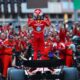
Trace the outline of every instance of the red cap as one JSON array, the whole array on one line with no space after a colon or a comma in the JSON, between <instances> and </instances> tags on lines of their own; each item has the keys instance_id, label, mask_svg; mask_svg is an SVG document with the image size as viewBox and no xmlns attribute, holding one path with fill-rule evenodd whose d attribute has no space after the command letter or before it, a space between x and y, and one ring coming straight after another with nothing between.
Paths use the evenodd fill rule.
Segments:
<instances>
[{"instance_id":1,"label":"red cap","mask_svg":"<svg viewBox=\"0 0 80 80\"><path fill-rule=\"evenodd\" d=\"M34 11L34 15L36 16L40 15L38 16L42 15L42 10L40 9L35 9Z\"/></svg>"}]
</instances>

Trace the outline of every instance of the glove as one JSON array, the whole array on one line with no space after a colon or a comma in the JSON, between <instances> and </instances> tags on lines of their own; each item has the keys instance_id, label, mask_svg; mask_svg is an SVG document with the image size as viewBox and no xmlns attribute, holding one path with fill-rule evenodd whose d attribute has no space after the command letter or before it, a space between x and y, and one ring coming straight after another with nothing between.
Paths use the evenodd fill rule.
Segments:
<instances>
[{"instance_id":1,"label":"glove","mask_svg":"<svg viewBox=\"0 0 80 80\"><path fill-rule=\"evenodd\" d=\"M45 17L48 18L49 17L46 13Z\"/></svg>"}]
</instances>

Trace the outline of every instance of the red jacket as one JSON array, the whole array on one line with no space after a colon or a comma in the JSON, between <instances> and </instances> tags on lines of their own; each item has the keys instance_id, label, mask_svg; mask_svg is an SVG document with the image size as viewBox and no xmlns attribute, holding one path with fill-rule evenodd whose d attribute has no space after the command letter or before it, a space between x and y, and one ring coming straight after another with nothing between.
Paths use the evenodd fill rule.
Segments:
<instances>
[{"instance_id":1,"label":"red jacket","mask_svg":"<svg viewBox=\"0 0 80 80\"><path fill-rule=\"evenodd\" d=\"M80 36L80 30L77 30L77 27L74 27L73 30L73 34L79 36Z\"/></svg>"},{"instance_id":2,"label":"red jacket","mask_svg":"<svg viewBox=\"0 0 80 80\"><path fill-rule=\"evenodd\" d=\"M77 33L77 28L75 26L73 29L73 34L76 35Z\"/></svg>"},{"instance_id":3,"label":"red jacket","mask_svg":"<svg viewBox=\"0 0 80 80\"><path fill-rule=\"evenodd\" d=\"M0 40L0 54L3 54L4 51L3 42L4 41Z\"/></svg>"},{"instance_id":4,"label":"red jacket","mask_svg":"<svg viewBox=\"0 0 80 80\"><path fill-rule=\"evenodd\" d=\"M6 39L3 44L4 48L4 54L12 54L12 51L15 45L15 42L14 41L10 41L7 39Z\"/></svg>"},{"instance_id":5,"label":"red jacket","mask_svg":"<svg viewBox=\"0 0 80 80\"><path fill-rule=\"evenodd\" d=\"M21 43L24 49L26 49L27 45L28 44L24 41L21 41Z\"/></svg>"},{"instance_id":6,"label":"red jacket","mask_svg":"<svg viewBox=\"0 0 80 80\"><path fill-rule=\"evenodd\" d=\"M61 42L65 42L66 35L67 29L64 29L60 28L60 33L59 34L60 40Z\"/></svg>"},{"instance_id":7,"label":"red jacket","mask_svg":"<svg viewBox=\"0 0 80 80\"><path fill-rule=\"evenodd\" d=\"M65 47L66 49L65 44L64 42L60 42L56 44L58 45L57 48L59 52L59 55L61 59L65 59Z\"/></svg>"},{"instance_id":8,"label":"red jacket","mask_svg":"<svg viewBox=\"0 0 80 80\"><path fill-rule=\"evenodd\" d=\"M77 30L77 35L80 36L80 29L78 32Z\"/></svg>"},{"instance_id":9,"label":"red jacket","mask_svg":"<svg viewBox=\"0 0 80 80\"><path fill-rule=\"evenodd\" d=\"M73 52L72 51L71 47L69 46L73 43L69 41L67 42L66 43L66 54L69 55L67 54L72 55Z\"/></svg>"},{"instance_id":10,"label":"red jacket","mask_svg":"<svg viewBox=\"0 0 80 80\"><path fill-rule=\"evenodd\" d=\"M44 53L47 57L48 55L48 54L52 49L52 41L48 40L46 41L45 42L45 46Z\"/></svg>"},{"instance_id":11,"label":"red jacket","mask_svg":"<svg viewBox=\"0 0 80 80\"><path fill-rule=\"evenodd\" d=\"M17 52L18 52L22 51L22 47L24 49L28 46L25 44L28 44L24 41L18 40L15 40L15 48Z\"/></svg>"},{"instance_id":12,"label":"red jacket","mask_svg":"<svg viewBox=\"0 0 80 80\"><path fill-rule=\"evenodd\" d=\"M20 48L20 44L21 44L20 40L15 40L15 48L18 53L21 49Z\"/></svg>"}]
</instances>

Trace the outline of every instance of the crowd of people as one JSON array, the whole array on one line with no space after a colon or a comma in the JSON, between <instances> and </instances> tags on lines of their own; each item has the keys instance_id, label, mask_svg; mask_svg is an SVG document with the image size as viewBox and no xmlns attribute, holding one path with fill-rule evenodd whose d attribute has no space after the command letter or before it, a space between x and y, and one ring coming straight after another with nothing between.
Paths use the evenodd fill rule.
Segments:
<instances>
[{"instance_id":1,"label":"crowd of people","mask_svg":"<svg viewBox=\"0 0 80 80\"><path fill-rule=\"evenodd\" d=\"M27 52L29 43L32 46L33 52L31 56L33 55L33 60L48 60L53 58L53 56L56 57L55 55L57 55L59 59L60 58L65 60L65 65L69 67L72 66L73 62L73 55L76 51L76 46L72 40L72 38L75 36L79 36L80 38L80 28L78 24L78 23L72 25L72 29L70 31L66 25L68 23L59 23L59 30L57 30L56 26L52 24L50 24L48 18L47 17L46 15L47 20L46 18L47 21L48 19L48 22L44 23L45 26L49 26L50 27L46 27L43 32L44 36L42 36L42 34L34 37L34 34L36 34L32 28L32 31L30 27L28 29L24 30L22 30L20 24L18 27L18 32L15 32L14 27L11 23L5 26L0 26L0 67L2 68L1 71L3 77L6 77L7 75L7 70L10 65L11 67L12 61L12 55L16 55L16 65L18 64L19 66L19 62L18 57L21 55L19 54L24 54L24 58L26 53L27 54L28 54ZM28 26L30 26L34 25L35 24L30 25L28 21ZM37 36L39 38L37 42L36 40ZM38 29L39 30L40 30L39 26ZM39 50L40 47L40 52ZM44 42L43 40L44 38ZM29 20L30 22L30 19Z\"/></svg>"}]
</instances>

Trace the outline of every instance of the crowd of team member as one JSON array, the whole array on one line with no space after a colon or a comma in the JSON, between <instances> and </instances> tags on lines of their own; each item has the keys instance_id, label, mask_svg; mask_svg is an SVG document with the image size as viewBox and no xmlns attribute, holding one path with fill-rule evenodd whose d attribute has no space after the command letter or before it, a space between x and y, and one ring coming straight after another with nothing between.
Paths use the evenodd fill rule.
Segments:
<instances>
[{"instance_id":1,"label":"crowd of team member","mask_svg":"<svg viewBox=\"0 0 80 80\"><path fill-rule=\"evenodd\" d=\"M55 55L52 55L55 54L56 54L61 58L65 60L66 65L70 67L71 65L72 67L73 61L72 56L73 54L76 50L75 45L72 41L72 37L75 36L79 36L80 38L80 28L74 25L72 30L67 30L69 29L64 26L62 27L61 25L59 30L57 33L56 28L55 26L54 26L44 30L45 45L43 46L45 46L44 51L42 55L42 60L49 60L50 58L51 57ZM28 33L31 31L22 32L21 29L17 32L19 33L15 33L15 30L14 32L13 27L9 28L9 31L7 28L6 31L0 30L1 31L0 36L0 68L2 65L2 74L5 78L7 75L7 70L10 65L11 67L12 60L12 56L14 53L15 51L16 59L16 64L19 64L18 60L18 56L22 53L24 53L28 48L28 43L32 45L32 48L34 43L33 40L33 35L32 37L31 33ZM50 31L50 28L53 28L53 31ZM73 43L73 47L71 46ZM52 52L53 54L52 54L49 53ZM12 25L7 26L9 27ZM37 57L36 61L38 59ZM47 30L47 35L46 33Z\"/></svg>"},{"instance_id":2,"label":"crowd of team member","mask_svg":"<svg viewBox=\"0 0 80 80\"><path fill-rule=\"evenodd\" d=\"M12 55L15 54L16 58L16 65L18 64L19 66L19 59L18 61L20 54L26 54L24 53L29 54L27 53L28 45L29 44L33 45L32 46L33 51L37 51L39 50L35 50L40 46L41 50L42 53L41 53L39 57L38 58L38 53L40 52L34 52L33 55L33 60L37 60L39 59L44 60L48 60L53 58L54 54L55 54L60 58L65 60L66 67L67 65L68 67L72 66L73 62L73 56L72 56L76 51L76 47L72 40L72 37L77 36L79 36L80 38L80 28L78 24L73 24L73 26L71 30L68 29L68 27L66 27L66 24L62 25L61 24L60 22L59 28L58 32L55 26L47 25L50 23L45 23L43 24L47 26L51 26L49 27L44 29L44 37L43 37L40 36L42 35L38 35L39 39L41 38L41 41L37 41L36 43L36 41L37 36L35 36L35 41L34 38L34 33L37 34L34 32L30 30L32 29L30 29L23 31L19 25L19 29L18 32L15 32L14 28L11 23L8 25L4 26L0 26L0 67L2 68L1 70L3 77L6 77L7 75L7 70L10 65L11 67L12 61ZM39 45L36 44L38 43L42 43ZM35 45L39 46L37 47L35 47ZM43 40L42 38L44 38L44 42ZM29 23L28 25L30 25ZM46 17L47 19L47 16Z\"/></svg>"},{"instance_id":3,"label":"crowd of team member","mask_svg":"<svg viewBox=\"0 0 80 80\"><path fill-rule=\"evenodd\" d=\"M20 54L20 53L25 51L27 48L27 39L26 41L27 37L26 35L28 34L22 32L19 28L19 32L17 33L15 33L14 29L10 23L8 26L7 25L5 31L2 26L1 28L2 28L0 31L1 31L0 36L0 66L3 77L6 77L7 75L7 70L10 65L11 67L12 61L12 56L15 52L16 56L16 64L20 64L19 63L17 59L19 58L17 58ZM9 27L9 31L8 29Z\"/></svg>"}]
</instances>

